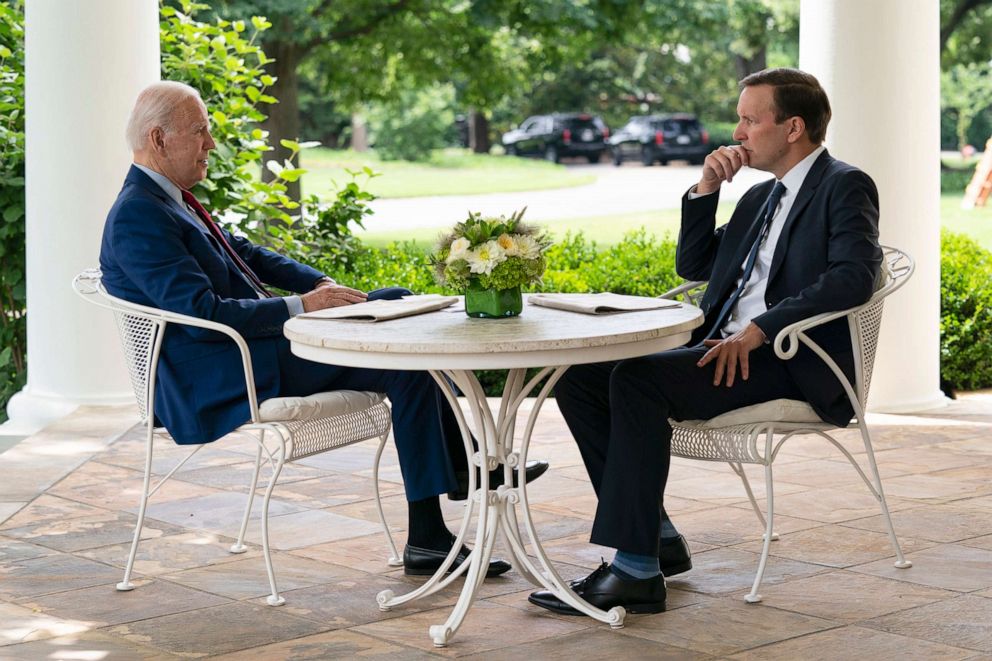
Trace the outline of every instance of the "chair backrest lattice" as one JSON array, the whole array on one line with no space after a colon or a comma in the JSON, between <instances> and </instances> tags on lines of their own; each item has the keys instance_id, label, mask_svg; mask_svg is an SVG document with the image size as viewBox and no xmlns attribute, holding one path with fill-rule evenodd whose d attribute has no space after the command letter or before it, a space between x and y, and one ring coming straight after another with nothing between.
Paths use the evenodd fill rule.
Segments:
<instances>
[{"instance_id":1,"label":"chair backrest lattice","mask_svg":"<svg viewBox=\"0 0 992 661\"><path fill-rule=\"evenodd\" d=\"M135 314L128 313L115 309L114 312L124 352L125 363L127 367L131 384L136 398L141 418L147 418L149 396L149 379L151 372L155 345L159 335L164 329L165 323Z\"/></svg>"},{"instance_id":2,"label":"chair backrest lattice","mask_svg":"<svg viewBox=\"0 0 992 661\"><path fill-rule=\"evenodd\" d=\"M883 284L865 306L851 313L849 325L856 360L860 355L860 361L855 365L856 373L856 392L863 408L866 404L870 387L882 319L885 298L903 285L912 273L915 266L911 258L905 253L893 248L883 247Z\"/></svg>"}]
</instances>

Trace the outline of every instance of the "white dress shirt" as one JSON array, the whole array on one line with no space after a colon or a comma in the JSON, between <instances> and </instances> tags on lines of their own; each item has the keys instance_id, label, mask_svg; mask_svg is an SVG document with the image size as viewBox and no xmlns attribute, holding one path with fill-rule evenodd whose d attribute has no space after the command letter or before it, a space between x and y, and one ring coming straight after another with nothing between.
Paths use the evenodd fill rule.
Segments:
<instances>
[{"instance_id":1,"label":"white dress shirt","mask_svg":"<svg viewBox=\"0 0 992 661\"><path fill-rule=\"evenodd\" d=\"M814 162L824 150L825 146L821 145L787 172L780 180L786 189L773 215L767 235L760 246L751 275L743 292L728 315L728 319L721 330L723 337L727 337L741 330L749 324L751 320L767 310L765 296L771 265L780 234L795 202L798 193ZM736 282L736 287L740 286L740 276Z\"/></svg>"},{"instance_id":2,"label":"white dress shirt","mask_svg":"<svg viewBox=\"0 0 992 661\"><path fill-rule=\"evenodd\" d=\"M172 199L182 208L187 210L194 219L209 232L205 225L205 221L198 216L195 212L188 207L182 197L182 190L169 179L162 174L140 164L134 163L134 166L146 174ZM282 299L286 304L290 316L296 316L304 312L302 302L299 296L293 295L292 296L282 297ZM264 297L259 291L259 298Z\"/></svg>"}]
</instances>

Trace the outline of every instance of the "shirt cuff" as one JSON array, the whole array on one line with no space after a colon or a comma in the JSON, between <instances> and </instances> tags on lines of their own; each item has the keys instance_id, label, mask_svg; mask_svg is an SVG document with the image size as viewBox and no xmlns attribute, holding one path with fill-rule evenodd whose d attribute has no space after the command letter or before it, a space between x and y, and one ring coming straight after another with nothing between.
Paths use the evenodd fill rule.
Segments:
<instances>
[{"instance_id":1,"label":"shirt cuff","mask_svg":"<svg viewBox=\"0 0 992 661\"><path fill-rule=\"evenodd\" d=\"M689 190L687 194L689 200L693 200L713 194L718 191L715 190L705 194L700 194L696 192L696 185L693 185Z\"/></svg>"},{"instance_id":2,"label":"shirt cuff","mask_svg":"<svg viewBox=\"0 0 992 661\"><path fill-rule=\"evenodd\" d=\"M304 309L301 298L295 295L293 295L282 298L286 304L290 317L294 317L303 313Z\"/></svg>"}]
</instances>

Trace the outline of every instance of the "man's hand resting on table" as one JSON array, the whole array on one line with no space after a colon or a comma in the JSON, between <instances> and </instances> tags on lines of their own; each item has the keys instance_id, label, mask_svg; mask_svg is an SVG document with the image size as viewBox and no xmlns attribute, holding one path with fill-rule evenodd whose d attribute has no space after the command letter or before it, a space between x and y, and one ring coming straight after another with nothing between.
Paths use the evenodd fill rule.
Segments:
<instances>
[{"instance_id":1,"label":"man's hand resting on table","mask_svg":"<svg viewBox=\"0 0 992 661\"><path fill-rule=\"evenodd\" d=\"M764 332L751 321L746 327L734 334L722 340L713 339L704 341L705 346L710 347L709 351L698 361L697 366L702 367L715 360L714 385L718 387L726 374L726 387L732 387L739 367L741 378L746 381L749 377L749 356L750 352L762 345L766 339Z\"/></svg>"},{"instance_id":2,"label":"man's hand resting on table","mask_svg":"<svg viewBox=\"0 0 992 661\"><path fill-rule=\"evenodd\" d=\"M324 281L317 283L316 288L300 297L305 312L311 312L327 308L354 304L366 301L367 294L358 290Z\"/></svg>"}]
</instances>

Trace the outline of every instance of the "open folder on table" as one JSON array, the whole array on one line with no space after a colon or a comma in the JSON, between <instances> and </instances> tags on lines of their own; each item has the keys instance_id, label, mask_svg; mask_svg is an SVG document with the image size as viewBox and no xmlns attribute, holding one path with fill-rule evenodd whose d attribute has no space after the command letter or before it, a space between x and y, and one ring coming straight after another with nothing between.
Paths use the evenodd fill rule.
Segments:
<instances>
[{"instance_id":1,"label":"open folder on table","mask_svg":"<svg viewBox=\"0 0 992 661\"><path fill-rule=\"evenodd\" d=\"M356 304L329 308L299 315L295 318L302 319L315 319L361 321L382 321L432 312L449 306L458 301L459 297L431 294L427 295L409 296L401 299L368 301Z\"/></svg>"},{"instance_id":2,"label":"open folder on table","mask_svg":"<svg viewBox=\"0 0 992 661\"><path fill-rule=\"evenodd\" d=\"M677 308L681 306L679 302L668 299L625 295L610 293L580 294L555 294L532 294L528 299L531 304L586 314L603 314L671 308Z\"/></svg>"}]
</instances>

